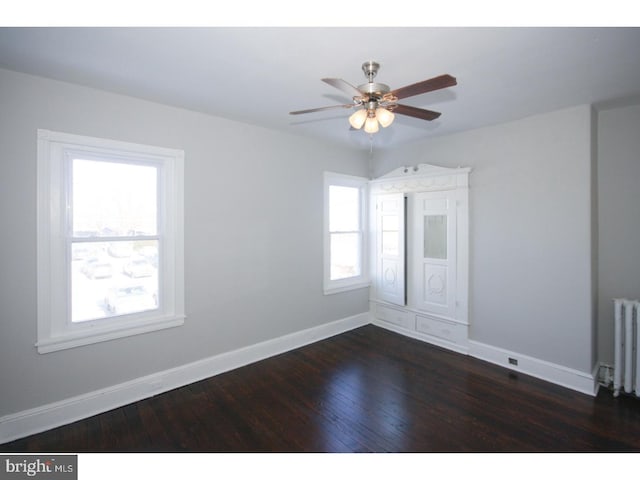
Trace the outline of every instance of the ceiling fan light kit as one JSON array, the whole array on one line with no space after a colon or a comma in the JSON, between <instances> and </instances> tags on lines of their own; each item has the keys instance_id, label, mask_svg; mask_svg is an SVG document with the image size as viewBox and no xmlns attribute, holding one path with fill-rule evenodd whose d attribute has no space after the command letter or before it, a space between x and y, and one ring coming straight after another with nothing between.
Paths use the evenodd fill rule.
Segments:
<instances>
[{"instance_id":1,"label":"ceiling fan light kit","mask_svg":"<svg viewBox=\"0 0 640 480\"><path fill-rule=\"evenodd\" d=\"M372 134L378 132L380 124L385 129L394 121L395 114L399 114L430 121L439 117L441 113L397 103L399 99L405 98L456 85L458 81L453 77L446 74L393 90L387 85L373 81L381 65L373 61L368 61L362 64L362 69L369 82L356 87L339 78L323 78L322 81L352 96L353 103L302 110L290 112L291 115L310 113L337 108L358 108L349 118L350 127L358 130L363 128L366 133Z\"/></svg>"}]
</instances>

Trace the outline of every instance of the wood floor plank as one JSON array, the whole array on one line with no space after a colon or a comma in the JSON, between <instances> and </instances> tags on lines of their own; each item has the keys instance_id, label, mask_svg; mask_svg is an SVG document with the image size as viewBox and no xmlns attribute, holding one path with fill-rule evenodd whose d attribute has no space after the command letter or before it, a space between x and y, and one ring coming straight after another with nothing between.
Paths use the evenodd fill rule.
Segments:
<instances>
[{"instance_id":1,"label":"wood floor plank","mask_svg":"<svg viewBox=\"0 0 640 480\"><path fill-rule=\"evenodd\" d=\"M0 445L0 452L431 452L640 452L640 400L627 396L616 398L604 388L595 398L370 325L129 405L36 435Z\"/></svg>"}]
</instances>

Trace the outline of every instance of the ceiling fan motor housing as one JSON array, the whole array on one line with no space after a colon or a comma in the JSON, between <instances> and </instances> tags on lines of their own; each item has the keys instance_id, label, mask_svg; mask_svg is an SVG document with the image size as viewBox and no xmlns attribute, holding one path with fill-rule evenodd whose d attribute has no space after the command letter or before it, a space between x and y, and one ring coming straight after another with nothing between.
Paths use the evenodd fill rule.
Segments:
<instances>
[{"instance_id":1,"label":"ceiling fan motor housing","mask_svg":"<svg viewBox=\"0 0 640 480\"><path fill-rule=\"evenodd\" d=\"M390 91L390 87L387 85L379 83L374 83L373 79L376 75L380 67L379 63L372 61L368 61L362 64L362 69L369 82L357 87L364 95L370 99L377 100Z\"/></svg>"},{"instance_id":2,"label":"ceiling fan motor housing","mask_svg":"<svg viewBox=\"0 0 640 480\"><path fill-rule=\"evenodd\" d=\"M390 87L387 84L375 83L372 82L361 85L357 87L363 94L369 97L378 99L382 97L382 96L390 91Z\"/></svg>"}]
</instances>

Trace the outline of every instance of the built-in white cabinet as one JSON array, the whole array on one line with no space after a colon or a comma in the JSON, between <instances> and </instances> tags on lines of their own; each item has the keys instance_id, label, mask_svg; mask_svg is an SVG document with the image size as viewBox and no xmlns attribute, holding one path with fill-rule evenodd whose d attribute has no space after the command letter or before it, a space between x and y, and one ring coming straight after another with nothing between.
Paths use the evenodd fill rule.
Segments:
<instances>
[{"instance_id":1,"label":"built-in white cabinet","mask_svg":"<svg viewBox=\"0 0 640 480\"><path fill-rule=\"evenodd\" d=\"M412 167L402 167L370 182L371 228L370 236L371 254L371 312L376 324L447 348L466 353L468 349L468 261L469 255L468 202L469 168L447 168L422 164Z\"/></svg>"}]
</instances>

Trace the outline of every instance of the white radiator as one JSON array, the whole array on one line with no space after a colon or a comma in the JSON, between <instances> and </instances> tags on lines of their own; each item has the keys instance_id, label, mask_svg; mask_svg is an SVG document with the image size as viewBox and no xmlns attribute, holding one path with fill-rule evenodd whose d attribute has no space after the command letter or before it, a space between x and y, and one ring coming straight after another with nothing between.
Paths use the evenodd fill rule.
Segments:
<instances>
[{"instance_id":1,"label":"white radiator","mask_svg":"<svg viewBox=\"0 0 640 480\"><path fill-rule=\"evenodd\" d=\"M618 396L621 390L627 393L634 392L636 396L640 396L640 330L639 326L640 306L640 300L614 299L615 341L614 376L614 396Z\"/></svg>"}]
</instances>

